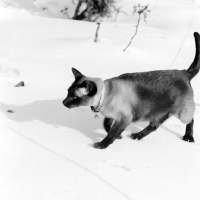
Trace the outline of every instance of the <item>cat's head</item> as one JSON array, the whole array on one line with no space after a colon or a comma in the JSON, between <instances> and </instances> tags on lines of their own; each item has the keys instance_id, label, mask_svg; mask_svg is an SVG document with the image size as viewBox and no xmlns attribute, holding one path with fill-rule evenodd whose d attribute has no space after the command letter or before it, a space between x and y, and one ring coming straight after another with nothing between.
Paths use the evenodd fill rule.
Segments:
<instances>
[{"instance_id":1,"label":"cat's head","mask_svg":"<svg viewBox=\"0 0 200 200\"><path fill-rule=\"evenodd\" d=\"M72 108L82 106L92 106L95 104L99 97L103 87L103 81L99 78L93 78L87 77L80 73L77 69L73 68L72 67L72 71L74 75L75 79L75 80L72 84L68 89L68 93L66 98L63 101L64 106L65 106L68 108Z\"/></svg>"}]
</instances>

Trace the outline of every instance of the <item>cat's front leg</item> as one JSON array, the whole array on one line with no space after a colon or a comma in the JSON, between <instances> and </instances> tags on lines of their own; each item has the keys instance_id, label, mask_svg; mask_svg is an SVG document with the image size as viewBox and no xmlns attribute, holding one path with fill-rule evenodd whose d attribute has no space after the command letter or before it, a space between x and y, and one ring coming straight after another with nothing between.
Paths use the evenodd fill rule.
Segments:
<instances>
[{"instance_id":1,"label":"cat's front leg","mask_svg":"<svg viewBox=\"0 0 200 200\"><path fill-rule=\"evenodd\" d=\"M120 117L120 119L115 120L115 121L110 131L109 131L107 136L100 142L95 143L93 146L95 148L102 149L106 148L111 144L113 143L116 138L118 138L125 129L131 122L131 117Z\"/></svg>"}]
</instances>

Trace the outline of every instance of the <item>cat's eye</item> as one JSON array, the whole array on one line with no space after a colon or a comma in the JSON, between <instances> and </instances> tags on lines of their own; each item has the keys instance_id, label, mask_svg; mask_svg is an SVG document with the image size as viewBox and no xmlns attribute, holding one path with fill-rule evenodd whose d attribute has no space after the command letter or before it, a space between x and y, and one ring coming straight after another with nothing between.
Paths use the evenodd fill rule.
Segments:
<instances>
[{"instance_id":1,"label":"cat's eye","mask_svg":"<svg viewBox=\"0 0 200 200\"><path fill-rule=\"evenodd\" d=\"M71 98L74 100L78 98L75 96Z\"/></svg>"}]
</instances>

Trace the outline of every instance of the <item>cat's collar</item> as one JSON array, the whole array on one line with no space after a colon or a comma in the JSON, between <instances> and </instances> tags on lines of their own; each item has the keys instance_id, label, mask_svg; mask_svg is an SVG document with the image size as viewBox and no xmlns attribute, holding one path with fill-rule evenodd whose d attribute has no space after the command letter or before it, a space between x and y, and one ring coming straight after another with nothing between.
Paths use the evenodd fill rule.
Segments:
<instances>
[{"instance_id":1,"label":"cat's collar","mask_svg":"<svg viewBox=\"0 0 200 200\"><path fill-rule=\"evenodd\" d=\"M102 91L99 102L98 102L97 106L91 106L91 110L96 113L98 113L102 104L104 97L105 89L105 85L102 90Z\"/></svg>"}]
</instances>

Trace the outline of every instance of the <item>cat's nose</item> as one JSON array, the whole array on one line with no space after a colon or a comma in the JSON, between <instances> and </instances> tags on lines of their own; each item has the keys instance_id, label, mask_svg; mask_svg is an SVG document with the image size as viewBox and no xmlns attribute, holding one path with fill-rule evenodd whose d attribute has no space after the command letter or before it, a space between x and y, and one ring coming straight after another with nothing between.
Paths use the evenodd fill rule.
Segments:
<instances>
[{"instance_id":1,"label":"cat's nose","mask_svg":"<svg viewBox=\"0 0 200 200\"><path fill-rule=\"evenodd\" d=\"M68 107L68 103L67 99L64 99L63 101L63 105L67 107Z\"/></svg>"}]
</instances>

